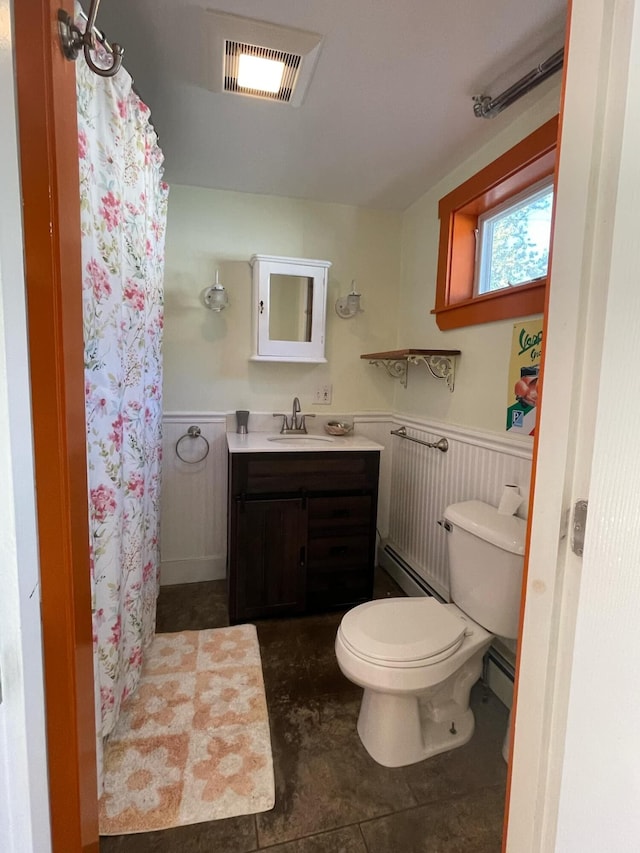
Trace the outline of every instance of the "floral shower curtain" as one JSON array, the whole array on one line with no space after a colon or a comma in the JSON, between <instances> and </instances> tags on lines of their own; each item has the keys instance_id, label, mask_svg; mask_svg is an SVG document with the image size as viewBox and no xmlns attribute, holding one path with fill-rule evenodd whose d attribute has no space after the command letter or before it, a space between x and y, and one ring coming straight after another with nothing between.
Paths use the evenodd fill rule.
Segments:
<instances>
[{"instance_id":1,"label":"floral shower curtain","mask_svg":"<svg viewBox=\"0 0 640 853\"><path fill-rule=\"evenodd\" d=\"M143 651L153 635L159 575L159 505L161 462L161 412L164 242L168 188L162 181L162 157L146 106L133 91L131 77L123 69L113 78L101 78L90 72L81 55L76 63L81 203L85 358L85 394L87 430L92 597L98 741L114 728L122 701L135 689L139 678Z\"/></svg>"}]
</instances>

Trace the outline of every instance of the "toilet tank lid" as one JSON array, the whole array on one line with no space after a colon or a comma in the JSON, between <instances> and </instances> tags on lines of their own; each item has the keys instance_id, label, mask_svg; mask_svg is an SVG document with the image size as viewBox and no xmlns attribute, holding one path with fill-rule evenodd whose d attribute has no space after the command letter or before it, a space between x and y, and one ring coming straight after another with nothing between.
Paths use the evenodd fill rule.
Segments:
<instances>
[{"instance_id":1,"label":"toilet tank lid","mask_svg":"<svg viewBox=\"0 0 640 853\"><path fill-rule=\"evenodd\" d=\"M525 545L526 522L522 519L514 516L499 514L497 508L478 500L472 500L454 504L447 507L444 513L444 517L453 524L503 550L520 555L524 555Z\"/></svg>"}]
</instances>

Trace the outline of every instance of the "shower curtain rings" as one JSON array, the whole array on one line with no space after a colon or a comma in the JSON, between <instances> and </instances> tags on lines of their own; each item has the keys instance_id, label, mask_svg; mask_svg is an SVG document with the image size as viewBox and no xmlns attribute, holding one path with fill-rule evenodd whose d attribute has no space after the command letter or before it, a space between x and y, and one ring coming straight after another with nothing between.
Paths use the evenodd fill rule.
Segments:
<instances>
[{"instance_id":1,"label":"shower curtain rings","mask_svg":"<svg viewBox=\"0 0 640 853\"><path fill-rule=\"evenodd\" d=\"M176 443L175 448L175 452L179 459L187 464L196 464L204 460L208 455L210 448L209 442L202 434L200 427L193 425L188 428L187 433L180 437ZM179 449L182 442L186 439L197 439L199 438L204 442L205 446L204 452L198 459L192 460L187 459L182 456Z\"/></svg>"}]
</instances>

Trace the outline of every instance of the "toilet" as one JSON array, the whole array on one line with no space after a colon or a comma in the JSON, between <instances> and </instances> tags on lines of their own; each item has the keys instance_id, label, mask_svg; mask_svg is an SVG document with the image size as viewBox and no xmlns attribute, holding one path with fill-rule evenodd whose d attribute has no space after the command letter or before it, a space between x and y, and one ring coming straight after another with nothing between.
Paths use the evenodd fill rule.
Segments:
<instances>
[{"instance_id":1,"label":"toilet","mask_svg":"<svg viewBox=\"0 0 640 853\"><path fill-rule=\"evenodd\" d=\"M518 517L500 514L496 507L474 500L450 505L445 511L452 603L443 604L431 597L386 598L363 603L345 614L338 630L335 646L338 665L348 679L364 688L357 728L362 743L375 761L387 767L405 766L463 745L472 738L475 722L469 703L470 690L482 673L482 660L495 635L512 639L517 638L526 523Z\"/></svg>"}]
</instances>

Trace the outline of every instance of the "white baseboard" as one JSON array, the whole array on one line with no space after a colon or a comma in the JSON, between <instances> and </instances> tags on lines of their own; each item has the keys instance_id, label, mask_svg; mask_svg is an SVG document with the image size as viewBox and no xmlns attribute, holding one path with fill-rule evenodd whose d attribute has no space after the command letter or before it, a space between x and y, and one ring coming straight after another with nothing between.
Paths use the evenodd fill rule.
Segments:
<instances>
[{"instance_id":1,"label":"white baseboard","mask_svg":"<svg viewBox=\"0 0 640 853\"><path fill-rule=\"evenodd\" d=\"M221 556L190 559L165 561L161 562L161 578L160 582L162 586L222 579L226 578L226 556Z\"/></svg>"}]
</instances>

